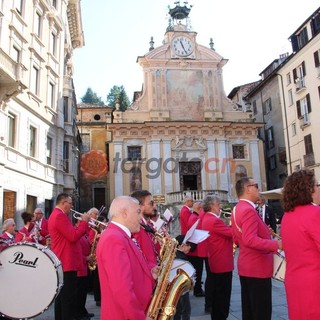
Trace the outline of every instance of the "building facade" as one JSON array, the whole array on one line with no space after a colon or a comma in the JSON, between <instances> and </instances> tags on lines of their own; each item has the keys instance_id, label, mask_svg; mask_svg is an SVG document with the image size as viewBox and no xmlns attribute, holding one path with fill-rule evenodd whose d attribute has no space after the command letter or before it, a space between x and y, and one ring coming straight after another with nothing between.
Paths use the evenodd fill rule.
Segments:
<instances>
[{"instance_id":1,"label":"building facade","mask_svg":"<svg viewBox=\"0 0 320 320\"><path fill-rule=\"evenodd\" d=\"M320 146L317 142L317 138L319 134L320 120L320 111L319 107L320 93L320 7L315 12L310 15L297 29L290 37L293 53L282 66L278 72L280 79L279 87L280 97L282 104L283 123L287 157L287 168L289 174L298 169L305 167L313 169L318 179L320 175Z\"/></svg>"},{"instance_id":2,"label":"building facade","mask_svg":"<svg viewBox=\"0 0 320 320\"><path fill-rule=\"evenodd\" d=\"M76 104L72 76L73 72L72 57L74 49L82 46L84 42L81 21L80 0L74 0L38 0L34 1L20 0L10 1L0 0L0 9L0 146L0 225L6 218L15 218L18 227L22 225L20 213L25 210L31 212L37 206L42 208L47 216L51 211L57 194L64 191L77 195L78 179L78 130L76 126Z\"/></svg>"},{"instance_id":3,"label":"building facade","mask_svg":"<svg viewBox=\"0 0 320 320\"><path fill-rule=\"evenodd\" d=\"M258 130L264 125L253 120L253 116L250 110L241 109L226 96L223 85L222 70L227 61L214 50L212 40L207 48L197 42L197 33L191 30L188 15L191 9L186 6L182 7L178 5L169 11L171 17L162 45L154 49L152 44L149 52L143 56L138 57L138 62L143 71L144 79L143 90L126 112L114 111L113 123L107 126L112 135L112 141L109 145L110 198L124 194L129 194L138 189L147 189L155 195L164 195L166 204L181 203L184 193L192 193L195 199L202 199L208 192L218 193L224 201L237 201L234 187L238 178L245 175L253 176L262 188L266 188L262 142L257 138Z\"/></svg>"}]
</instances>

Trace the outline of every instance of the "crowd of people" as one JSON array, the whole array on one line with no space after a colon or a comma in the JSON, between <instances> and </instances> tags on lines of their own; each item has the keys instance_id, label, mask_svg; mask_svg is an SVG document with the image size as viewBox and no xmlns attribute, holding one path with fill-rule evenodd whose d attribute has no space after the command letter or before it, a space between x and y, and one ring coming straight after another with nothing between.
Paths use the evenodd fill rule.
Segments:
<instances>
[{"instance_id":1,"label":"crowd of people","mask_svg":"<svg viewBox=\"0 0 320 320\"><path fill-rule=\"evenodd\" d=\"M281 238L275 235L278 229L276 215L261 196L258 183L252 177L243 177L234 185L238 200L232 211L230 224L221 217L222 202L218 196L209 194L201 201L196 201L190 196L186 196L180 212L180 232L171 243L175 245L172 258L190 265L194 272L190 276L193 283L193 295L198 298L204 297L204 310L215 320L226 320L229 315L234 265L235 248L238 248L237 270L240 277L242 320L270 320L272 316L272 284L274 255L280 250L284 250L286 262L285 286L290 320L314 320L320 318L320 307L317 301L319 291L320 267L320 227L318 221L320 214L320 185L311 170L300 170L287 177L283 188L282 205L285 212L281 224ZM68 215L73 206L72 197L65 193L58 194L56 206L46 221L40 208L36 208L33 214L24 211L21 215L24 225L19 231L13 219L4 220L0 251L10 244L23 241L49 245L61 262L63 270L63 285L54 302L55 320L84 320L94 316L86 310L86 299L90 280L97 306L101 306L101 320L119 319L146 320L153 319L151 307L156 303L163 304L166 299L154 295L167 279L165 264L169 259L164 253L165 249L163 239L174 239L165 227L156 231L155 222L160 218L151 192L139 189L129 196L118 196L112 202L109 209L109 223L106 217L99 215L99 210L92 208L73 223ZM179 294L175 309L170 311L173 320L188 320L191 316L190 289L183 289ZM203 242L193 243L185 238L196 222L199 229L207 232L208 236ZM202 281L204 270L206 275L204 285ZM92 221L103 222L93 225Z\"/></svg>"}]
</instances>

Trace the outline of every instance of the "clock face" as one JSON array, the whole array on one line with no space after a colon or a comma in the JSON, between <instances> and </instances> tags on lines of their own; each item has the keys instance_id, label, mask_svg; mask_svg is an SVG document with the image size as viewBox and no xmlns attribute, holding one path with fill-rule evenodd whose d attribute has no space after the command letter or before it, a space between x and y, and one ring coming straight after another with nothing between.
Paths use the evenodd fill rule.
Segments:
<instances>
[{"instance_id":1,"label":"clock face","mask_svg":"<svg viewBox=\"0 0 320 320\"><path fill-rule=\"evenodd\" d=\"M185 57L191 55L194 49L193 48L193 42L187 37L182 36L178 36L173 39L172 44L174 52L177 56L180 56Z\"/></svg>"}]
</instances>

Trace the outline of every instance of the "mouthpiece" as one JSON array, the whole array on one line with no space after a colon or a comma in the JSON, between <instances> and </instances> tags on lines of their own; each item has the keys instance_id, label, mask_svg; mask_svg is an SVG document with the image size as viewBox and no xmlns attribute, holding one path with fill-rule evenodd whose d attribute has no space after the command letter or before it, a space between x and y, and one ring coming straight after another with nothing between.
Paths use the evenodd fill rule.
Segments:
<instances>
[{"instance_id":1,"label":"mouthpiece","mask_svg":"<svg viewBox=\"0 0 320 320\"><path fill-rule=\"evenodd\" d=\"M140 226L146 231L150 233L155 234L155 230L151 227L149 225L145 225L140 223Z\"/></svg>"}]
</instances>

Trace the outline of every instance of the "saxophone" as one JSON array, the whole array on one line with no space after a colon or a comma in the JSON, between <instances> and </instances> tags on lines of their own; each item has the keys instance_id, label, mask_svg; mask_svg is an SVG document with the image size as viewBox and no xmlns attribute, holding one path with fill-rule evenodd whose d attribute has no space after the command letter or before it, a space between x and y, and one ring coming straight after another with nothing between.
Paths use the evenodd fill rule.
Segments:
<instances>
[{"instance_id":1,"label":"saxophone","mask_svg":"<svg viewBox=\"0 0 320 320\"><path fill-rule=\"evenodd\" d=\"M176 253L176 249L178 244L177 240L168 236L164 237L164 236L154 231L153 229L149 230L148 226L143 225L146 231L154 234L157 239L161 242L161 247L159 256L161 269L157 282L147 313L148 317L154 320L170 320L176 311L176 306L181 295L185 292L191 290L193 285L192 281L186 272L182 269L178 269L177 274L174 278L171 283L169 281L170 273Z\"/></svg>"},{"instance_id":2,"label":"saxophone","mask_svg":"<svg viewBox=\"0 0 320 320\"><path fill-rule=\"evenodd\" d=\"M91 246L90 255L89 254L90 259L88 261L88 267L90 271L92 271L96 269L97 264L96 251L98 239L98 235L99 235L98 231L94 228L92 229L95 233L95 235Z\"/></svg>"}]
</instances>

